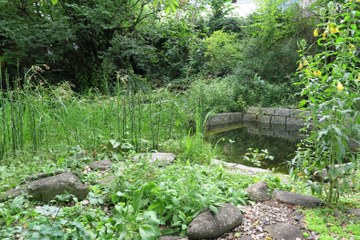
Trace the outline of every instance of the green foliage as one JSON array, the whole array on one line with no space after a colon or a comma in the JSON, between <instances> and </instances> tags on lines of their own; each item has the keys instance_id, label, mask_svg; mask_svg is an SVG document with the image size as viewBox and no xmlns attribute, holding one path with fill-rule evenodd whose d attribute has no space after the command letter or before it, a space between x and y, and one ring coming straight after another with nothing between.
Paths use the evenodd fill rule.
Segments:
<instances>
[{"instance_id":1,"label":"green foliage","mask_svg":"<svg viewBox=\"0 0 360 240\"><path fill-rule=\"evenodd\" d=\"M276 83L276 84L283 83L290 85L289 80L294 78L294 73L296 69L296 63L298 59L297 51L297 41L304 38L312 42L312 37L309 32L315 24L312 16L307 14L304 10L295 3L289 6L285 6L283 0L265 0L257 2L260 6L259 10L247 18L243 26L243 37L241 41L242 49L241 56L243 60L238 66L236 71L241 78L250 82L256 74L267 82Z\"/></svg>"},{"instance_id":2,"label":"green foliage","mask_svg":"<svg viewBox=\"0 0 360 240\"><path fill-rule=\"evenodd\" d=\"M208 74L211 74L215 76L222 76L231 73L237 64L241 59L239 52L241 51L238 39L236 34L232 33L227 33L220 30L215 32L205 40L206 46L205 56L207 60L206 61L206 66Z\"/></svg>"},{"instance_id":3,"label":"green foliage","mask_svg":"<svg viewBox=\"0 0 360 240\"><path fill-rule=\"evenodd\" d=\"M198 81L193 84L188 92L188 99L190 107L194 108L199 100L201 101L203 112L210 112L214 113L225 112L234 112L243 110L246 106L243 100L243 95L239 94L237 91L238 86L236 86L236 82L218 78L208 81Z\"/></svg>"},{"instance_id":4,"label":"green foliage","mask_svg":"<svg viewBox=\"0 0 360 240\"><path fill-rule=\"evenodd\" d=\"M306 55L304 42L300 43L301 59L299 65L300 83L303 87L301 94L307 99L300 102L301 108L307 104L311 114L312 130L308 140L309 146L299 149L298 153L294 160L298 174L309 175L310 172L319 171L326 167L328 173L327 183L323 182L315 190L326 195L327 204L332 204L337 201L340 195L351 190L349 183L354 178L353 169L358 167L359 161L359 154L350 150L348 143L351 137L358 141L360 135L359 96L359 67L360 59L355 46L359 46L359 31L356 31L356 23L360 20L360 15L356 13L359 9L358 3L350 2L338 5L330 1L325 8L318 11L324 18L324 23L319 25L314 31L314 36L318 37L317 43L322 51L313 56ZM348 161L352 164L342 166Z\"/></svg>"},{"instance_id":5,"label":"green foliage","mask_svg":"<svg viewBox=\"0 0 360 240\"><path fill-rule=\"evenodd\" d=\"M171 227L172 231L185 233L188 225L194 217L198 214L205 208L210 207L211 209L223 202L229 201L235 204L245 204L244 192L241 189L238 184L231 180L232 177L219 168L212 169L198 165L182 164L176 164L163 168L157 168L146 163L146 161L141 161L132 165L128 163L121 168L125 168L119 175L112 199L115 204L120 204L124 207L133 209L132 216L137 219L139 214L144 214L149 211L153 211L153 217L159 220L156 222L157 230L160 223ZM135 222L127 221L125 227L128 229L136 229L140 226ZM177 175L173 175L174 171L176 171Z\"/></svg>"}]
</instances>

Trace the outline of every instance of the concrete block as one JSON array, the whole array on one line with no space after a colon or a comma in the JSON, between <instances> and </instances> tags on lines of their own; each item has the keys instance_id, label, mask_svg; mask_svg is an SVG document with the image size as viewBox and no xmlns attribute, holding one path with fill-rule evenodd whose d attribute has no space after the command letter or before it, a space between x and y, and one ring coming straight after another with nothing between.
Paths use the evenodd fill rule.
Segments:
<instances>
[{"instance_id":1,"label":"concrete block","mask_svg":"<svg viewBox=\"0 0 360 240\"><path fill-rule=\"evenodd\" d=\"M230 115L230 119L231 123L237 123L242 122L243 118L243 114L245 113L239 112L235 112Z\"/></svg>"},{"instance_id":2,"label":"concrete block","mask_svg":"<svg viewBox=\"0 0 360 240\"><path fill-rule=\"evenodd\" d=\"M265 115L274 115L275 111L274 108L262 108L261 111L262 114Z\"/></svg>"},{"instance_id":3,"label":"concrete block","mask_svg":"<svg viewBox=\"0 0 360 240\"><path fill-rule=\"evenodd\" d=\"M269 126L271 121L271 116L267 115L261 115L259 116L258 117L257 121L261 123L267 123Z\"/></svg>"},{"instance_id":4,"label":"concrete block","mask_svg":"<svg viewBox=\"0 0 360 240\"><path fill-rule=\"evenodd\" d=\"M243 116L243 122L253 122L257 121L256 116L252 115L254 114L244 113Z\"/></svg>"},{"instance_id":5,"label":"concrete block","mask_svg":"<svg viewBox=\"0 0 360 240\"><path fill-rule=\"evenodd\" d=\"M290 109L282 108L275 108L274 111L274 115L277 116L290 116L291 111Z\"/></svg>"},{"instance_id":6,"label":"concrete block","mask_svg":"<svg viewBox=\"0 0 360 240\"><path fill-rule=\"evenodd\" d=\"M293 125L298 126L300 127L304 125L305 121L304 119L300 118L296 117L298 118L293 117L290 117L286 118L286 126L291 126Z\"/></svg>"},{"instance_id":7,"label":"concrete block","mask_svg":"<svg viewBox=\"0 0 360 240\"><path fill-rule=\"evenodd\" d=\"M271 125L277 125L281 124L284 125L285 128L286 121L286 117L284 116L272 116L271 121Z\"/></svg>"},{"instance_id":8,"label":"concrete block","mask_svg":"<svg viewBox=\"0 0 360 240\"><path fill-rule=\"evenodd\" d=\"M271 124L271 129L277 131L285 131L286 129L286 125L284 124Z\"/></svg>"}]
</instances>

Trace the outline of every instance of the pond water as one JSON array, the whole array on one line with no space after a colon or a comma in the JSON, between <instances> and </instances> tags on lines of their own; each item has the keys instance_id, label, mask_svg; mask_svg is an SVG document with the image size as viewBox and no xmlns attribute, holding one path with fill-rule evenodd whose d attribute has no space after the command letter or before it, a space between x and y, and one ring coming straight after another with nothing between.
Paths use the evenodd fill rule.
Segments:
<instances>
[{"instance_id":1,"label":"pond water","mask_svg":"<svg viewBox=\"0 0 360 240\"><path fill-rule=\"evenodd\" d=\"M290 161L295 152L297 143L304 137L298 133L298 128L295 128L290 131L283 129L283 126L273 126L247 123L245 124L240 124L211 129L206 132L206 137L207 141L217 146L217 148L221 150L227 162L238 163L249 166L253 166L268 169L272 169L276 172L288 173L288 161ZM267 149L269 154L273 156L274 160L269 160L261 161L261 166L256 166L250 162L244 160L243 156L247 153L249 148L258 149Z\"/></svg>"}]
</instances>

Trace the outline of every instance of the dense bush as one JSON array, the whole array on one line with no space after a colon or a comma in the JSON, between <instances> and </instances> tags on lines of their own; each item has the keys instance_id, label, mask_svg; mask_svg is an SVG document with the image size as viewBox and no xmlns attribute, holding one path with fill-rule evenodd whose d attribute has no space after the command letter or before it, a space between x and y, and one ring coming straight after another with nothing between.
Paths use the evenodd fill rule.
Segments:
<instances>
[{"instance_id":1,"label":"dense bush","mask_svg":"<svg viewBox=\"0 0 360 240\"><path fill-rule=\"evenodd\" d=\"M193 84L188 92L188 99L190 106L196 106L200 102L202 106L202 110L205 112L211 112L215 113L222 112L229 112L240 111L245 108L245 104L241 97L236 90L235 82L224 80L219 78L208 81L198 81Z\"/></svg>"}]
</instances>

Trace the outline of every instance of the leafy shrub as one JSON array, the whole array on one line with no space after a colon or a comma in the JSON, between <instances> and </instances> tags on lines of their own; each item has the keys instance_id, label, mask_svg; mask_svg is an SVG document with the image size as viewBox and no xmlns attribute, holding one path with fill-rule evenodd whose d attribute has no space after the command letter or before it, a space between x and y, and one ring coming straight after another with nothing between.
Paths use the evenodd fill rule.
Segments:
<instances>
[{"instance_id":1,"label":"leafy shrub","mask_svg":"<svg viewBox=\"0 0 360 240\"><path fill-rule=\"evenodd\" d=\"M223 79L224 82L230 82L233 87L235 92L234 95L240 97L242 102L244 106L259 106L266 107L282 105L283 106L288 106L296 103L297 99L295 94L297 89L290 80L289 83L270 83L264 80L256 75L251 78L251 80L243 79L242 74L238 75L230 75Z\"/></svg>"},{"instance_id":2,"label":"leafy shrub","mask_svg":"<svg viewBox=\"0 0 360 240\"><path fill-rule=\"evenodd\" d=\"M306 105L310 113L311 133L307 139L309 146L300 146L294 160L296 166L294 173L298 175L304 175L309 179L311 170L322 171L325 166L328 170L326 178L318 184L312 184L315 190L326 197L326 203L330 205L338 202L340 195L352 191L349 181L355 182L355 170L359 165L359 154L350 149L349 141L352 136L358 141L360 135L359 98L359 83L360 77L359 68L360 58L356 47L360 42L360 32L356 31L360 16L352 13L360 10L359 4L351 1L341 4L331 2L327 3L326 7L318 9L323 21L313 31L313 35L318 38L317 44L323 50L315 55L307 54L306 49L306 41L300 41L300 59L298 68L300 77L299 85L303 86L301 93L305 98L299 103L300 108Z\"/></svg>"},{"instance_id":3,"label":"leafy shrub","mask_svg":"<svg viewBox=\"0 0 360 240\"><path fill-rule=\"evenodd\" d=\"M202 111L207 113L210 112L214 113L223 112L234 112L243 110L245 108L245 104L241 95L237 91L237 87L233 81L229 81L226 79L221 79L217 79L209 80L208 82L204 81L198 81L193 84L187 94L188 94L190 107L196 106L197 102L201 102L202 107Z\"/></svg>"},{"instance_id":4,"label":"leafy shrub","mask_svg":"<svg viewBox=\"0 0 360 240\"><path fill-rule=\"evenodd\" d=\"M205 40L206 46L206 52L205 52L207 73L216 76L222 76L231 73L237 64L240 60L240 46L237 35L233 33L227 33L220 30L214 32L210 37Z\"/></svg>"}]
</instances>

